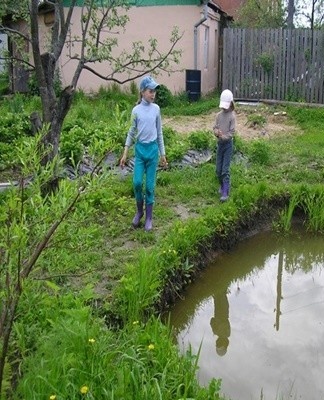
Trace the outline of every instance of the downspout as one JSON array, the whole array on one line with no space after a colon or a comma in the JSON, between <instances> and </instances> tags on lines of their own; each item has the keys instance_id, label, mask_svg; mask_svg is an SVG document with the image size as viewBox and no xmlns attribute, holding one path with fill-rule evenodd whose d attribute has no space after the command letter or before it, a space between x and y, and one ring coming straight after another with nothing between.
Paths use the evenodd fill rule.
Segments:
<instances>
[{"instance_id":1,"label":"downspout","mask_svg":"<svg viewBox=\"0 0 324 400\"><path fill-rule=\"evenodd\" d=\"M207 20L208 12L208 1L204 0L204 14L203 18L194 25L194 69L197 70L198 66L198 28L201 24Z\"/></svg>"}]
</instances>

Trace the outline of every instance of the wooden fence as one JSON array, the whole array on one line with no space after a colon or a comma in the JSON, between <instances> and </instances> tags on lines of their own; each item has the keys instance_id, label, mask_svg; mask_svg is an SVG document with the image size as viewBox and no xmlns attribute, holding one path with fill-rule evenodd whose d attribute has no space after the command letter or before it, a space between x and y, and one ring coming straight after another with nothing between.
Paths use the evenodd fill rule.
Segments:
<instances>
[{"instance_id":1,"label":"wooden fence","mask_svg":"<svg viewBox=\"0 0 324 400\"><path fill-rule=\"evenodd\" d=\"M250 100L271 99L277 100L300 101L311 103L324 103L324 31L312 31L308 29L251 29L228 28L224 29L222 89L228 88L233 91L235 98Z\"/></svg>"}]
</instances>

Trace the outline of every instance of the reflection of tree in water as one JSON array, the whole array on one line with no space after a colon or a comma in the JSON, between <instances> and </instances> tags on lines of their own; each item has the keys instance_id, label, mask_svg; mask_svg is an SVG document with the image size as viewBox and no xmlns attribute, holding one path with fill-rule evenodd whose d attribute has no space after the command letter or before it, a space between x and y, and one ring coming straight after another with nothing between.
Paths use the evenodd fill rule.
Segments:
<instances>
[{"instance_id":1,"label":"reflection of tree in water","mask_svg":"<svg viewBox=\"0 0 324 400\"><path fill-rule=\"evenodd\" d=\"M307 239L305 242L302 237L303 233L299 231L299 233L290 235L288 239L283 242L281 248L285 258L284 266L286 270L293 274L297 270L301 269L305 272L308 272L313 269L317 266L322 267L324 263L324 241L322 242L318 239L319 235L314 236L313 241L311 235L307 233ZM295 251L298 247L298 253Z\"/></svg>"},{"instance_id":2,"label":"reflection of tree in water","mask_svg":"<svg viewBox=\"0 0 324 400\"><path fill-rule=\"evenodd\" d=\"M266 265L268 259L278 254L277 295L275 309L276 315L275 328L279 330L280 304L282 297L281 279L283 269L291 273L301 268L307 273L315 265L324 264L324 248L322 240L313 240L309 233L305 236L304 231L295 230L291 235L282 237L272 232L262 232L249 239L249 245L244 241L238 244L239 252L234 247L230 254L226 254L226 259L221 255L207 268L199 279L185 292L186 302L185 312L182 307L182 314L177 316L177 332L183 331L192 321L197 310L212 297L214 302L214 315L209 322L216 337L216 350L218 355L224 355L227 350L231 330L230 325L229 305L227 295L232 283L237 282L237 290L239 290L240 281L246 280L249 276L253 276Z\"/></svg>"}]
</instances>

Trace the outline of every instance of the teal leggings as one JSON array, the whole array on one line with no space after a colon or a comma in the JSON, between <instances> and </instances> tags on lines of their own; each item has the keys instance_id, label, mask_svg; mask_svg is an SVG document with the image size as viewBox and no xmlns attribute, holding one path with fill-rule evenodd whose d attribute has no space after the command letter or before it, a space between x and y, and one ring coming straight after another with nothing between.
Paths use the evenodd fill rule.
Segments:
<instances>
[{"instance_id":1,"label":"teal leggings","mask_svg":"<svg viewBox=\"0 0 324 400\"><path fill-rule=\"evenodd\" d=\"M156 172L158 164L158 146L156 141L148 143L137 142L135 146L135 162L133 180L134 190L135 194L135 198L137 202L141 202L144 200L143 195L143 187L144 173L146 174L145 191L145 199L146 205L153 204L154 202L154 194L156 178Z\"/></svg>"}]
</instances>

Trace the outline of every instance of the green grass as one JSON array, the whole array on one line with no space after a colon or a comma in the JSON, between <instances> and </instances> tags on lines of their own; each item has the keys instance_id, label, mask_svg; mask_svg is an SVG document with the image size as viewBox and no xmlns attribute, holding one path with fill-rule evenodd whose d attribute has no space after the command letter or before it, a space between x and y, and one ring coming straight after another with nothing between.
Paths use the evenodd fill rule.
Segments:
<instances>
[{"instance_id":1,"label":"green grass","mask_svg":"<svg viewBox=\"0 0 324 400\"><path fill-rule=\"evenodd\" d=\"M124 180L106 171L89 183L69 220L61 226L53 240L38 261L30 279L26 280L10 346L10 359L17 363L7 363L5 387L10 389L10 381L16 371L20 372L18 386L11 398L77 399L105 398L135 400L155 399L174 400L194 398L202 400L219 399L220 382L215 380L206 388L200 388L195 377L197 355L180 356L173 343L171 329L162 324L155 310L165 293L172 290L175 296L194 276L197 257L200 261L214 243L221 244L229 234L232 238L239 223L249 224L259 215L270 216L272 202L285 206L273 222L282 233L288 230L294 210L299 207L307 213L306 227L315 232L324 232L323 191L324 129L321 124L324 112L320 109L288 108L287 113L303 130L301 134L275 138L268 141L236 143L246 159L232 164L232 189L230 199L225 205L219 202L214 161L195 168L191 167L158 172L153 232L147 235L143 229L133 230L130 225L135 209L131 175ZM1 267L15 276L15 261L19 254L26 259L49 227L58 217L82 182L64 182L57 196L45 202L41 198L37 181L24 195L24 203L14 192L0 193L0 222L8 229L1 231L0 252L9 251L12 264L2 262ZM127 118L118 113L130 108L137 95L126 95L116 91L101 91L100 96L89 99L80 93L66 122L66 127L75 124L89 132L88 128L100 120L120 128ZM180 115L194 115L217 108L216 96L190 105L184 103L181 107L167 108L162 112ZM3 114L31 107L19 96L11 107L5 100L0 105ZM176 132L169 133L170 150L179 138ZM32 145L29 154L26 142L25 157L33 169ZM204 135L192 138L192 143L206 143ZM4 274L0 275L1 288L5 287ZM1 290L1 300L7 294ZM32 99L35 108L38 99Z\"/></svg>"}]
</instances>

